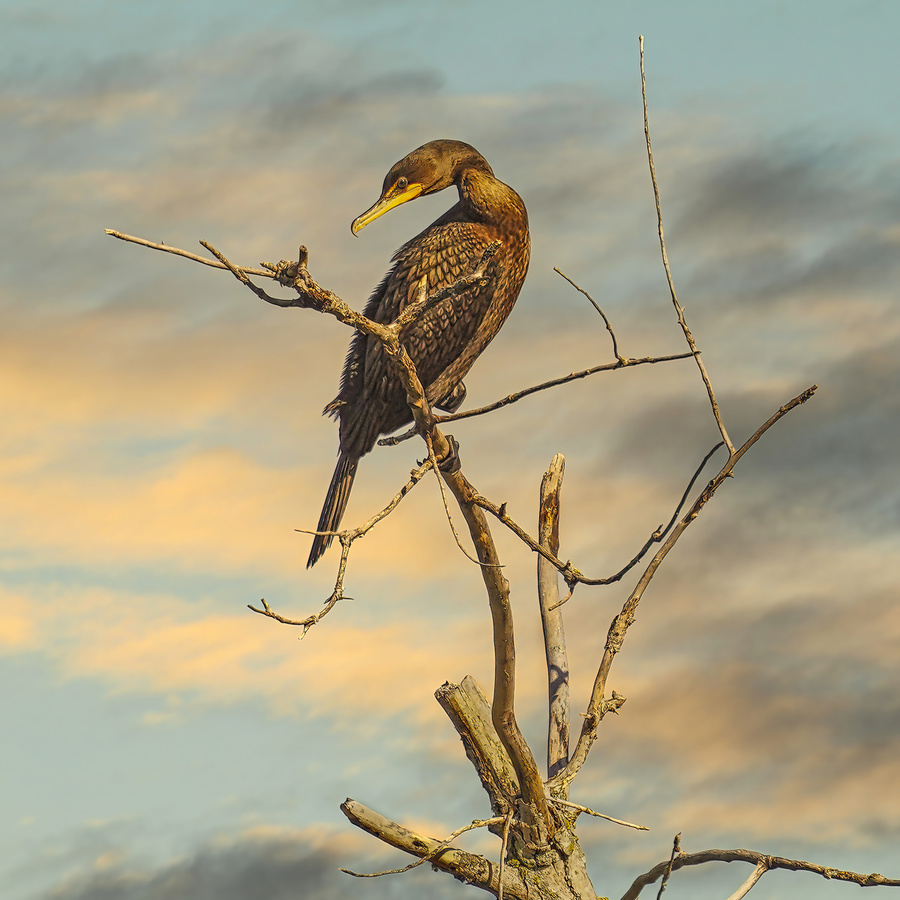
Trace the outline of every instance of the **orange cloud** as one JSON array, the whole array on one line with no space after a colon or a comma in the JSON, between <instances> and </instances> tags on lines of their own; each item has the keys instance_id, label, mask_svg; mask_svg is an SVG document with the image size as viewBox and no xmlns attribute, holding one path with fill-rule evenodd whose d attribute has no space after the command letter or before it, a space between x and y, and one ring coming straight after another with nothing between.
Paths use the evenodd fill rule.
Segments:
<instances>
[{"instance_id":1,"label":"orange cloud","mask_svg":"<svg viewBox=\"0 0 900 900\"><path fill-rule=\"evenodd\" d=\"M275 714L360 716L383 723L385 717L421 706L425 696L450 676L459 676L476 664L465 638L465 629L444 628L444 639L439 647L425 637L430 628L424 621L401 621L363 627L352 623L340 606L300 644L299 632L241 610L232 615L219 613L209 601L190 603L168 595L145 595L60 586L36 590L20 597L16 634L32 635L27 647L51 657L65 677L98 679L113 691L160 695L165 708L145 724L157 724L181 714L183 696L194 702L216 705L247 701L264 702Z\"/></svg>"}]
</instances>

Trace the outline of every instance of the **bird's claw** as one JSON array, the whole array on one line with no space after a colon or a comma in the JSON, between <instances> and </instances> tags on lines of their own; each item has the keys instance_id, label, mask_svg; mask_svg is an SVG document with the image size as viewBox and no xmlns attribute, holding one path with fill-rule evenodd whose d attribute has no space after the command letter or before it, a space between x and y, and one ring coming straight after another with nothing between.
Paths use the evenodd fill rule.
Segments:
<instances>
[{"instance_id":1,"label":"bird's claw","mask_svg":"<svg viewBox=\"0 0 900 900\"><path fill-rule=\"evenodd\" d=\"M459 447L458 443L452 435L445 435L450 449L438 462L438 466L441 472L448 474L454 474L460 470L461 464L458 453Z\"/></svg>"}]
</instances>

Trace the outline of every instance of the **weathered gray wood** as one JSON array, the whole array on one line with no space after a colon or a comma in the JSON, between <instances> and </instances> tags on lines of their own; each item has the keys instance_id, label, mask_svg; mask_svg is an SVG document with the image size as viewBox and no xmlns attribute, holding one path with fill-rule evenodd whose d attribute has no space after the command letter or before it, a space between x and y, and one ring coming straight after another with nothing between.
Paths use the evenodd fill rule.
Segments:
<instances>
[{"instance_id":1,"label":"weathered gray wood","mask_svg":"<svg viewBox=\"0 0 900 900\"><path fill-rule=\"evenodd\" d=\"M569 673L566 644L558 586L558 572L555 566L538 554L537 563L538 594L543 631L548 679L548 723L547 766L548 776L553 777L568 764L570 704L569 699ZM556 454L542 480L538 524L538 541L557 557L559 550L560 495L565 469L565 460L562 454Z\"/></svg>"}]
</instances>

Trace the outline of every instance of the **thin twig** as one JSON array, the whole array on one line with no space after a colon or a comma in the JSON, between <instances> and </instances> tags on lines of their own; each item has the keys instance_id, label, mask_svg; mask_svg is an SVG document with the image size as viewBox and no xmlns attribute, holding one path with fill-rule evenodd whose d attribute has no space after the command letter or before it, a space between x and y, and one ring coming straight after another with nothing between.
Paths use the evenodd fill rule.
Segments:
<instances>
[{"instance_id":1,"label":"thin twig","mask_svg":"<svg viewBox=\"0 0 900 900\"><path fill-rule=\"evenodd\" d=\"M694 853L678 853L672 861L667 860L660 863L647 872L637 878L620 900L636 900L643 889L653 883L669 869L676 871L684 867L705 864L711 862L745 862L758 866L763 863L766 870L782 869L792 871L804 871L819 875L829 880L837 880L857 884L863 887L876 886L891 886L900 887L900 879L889 879L877 873L865 874L837 869L800 860L795 860L767 855L761 852L742 849L729 850L712 849Z\"/></svg>"},{"instance_id":2,"label":"thin twig","mask_svg":"<svg viewBox=\"0 0 900 900\"><path fill-rule=\"evenodd\" d=\"M446 518L457 546L466 558L473 563L484 566L493 564L482 562L478 559L470 554L463 545L459 535L453 522L443 480L441 476L439 466L435 456L433 444L430 435L426 435L426 443L429 455L429 459L436 476L442 500ZM503 565L497 564L500 568Z\"/></svg>"},{"instance_id":3,"label":"thin twig","mask_svg":"<svg viewBox=\"0 0 900 900\"><path fill-rule=\"evenodd\" d=\"M624 363L625 361L618 351L618 346L616 337L609 320L601 308L587 291L581 287L565 274L558 268L554 266L554 271L558 274L572 286L586 297L600 315L605 323L606 328L610 335L613 349L613 354L620 363Z\"/></svg>"},{"instance_id":4,"label":"thin twig","mask_svg":"<svg viewBox=\"0 0 900 900\"><path fill-rule=\"evenodd\" d=\"M772 414L742 446L732 454L718 474L710 481L672 531L650 562L630 595L610 626L604 651L596 677L578 741L565 770L547 782L552 791L571 783L586 760L596 735L599 723L609 709L608 701L604 700L605 688L613 660L622 647L627 632L634 620L636 610L647 587L664 559L683 533L697 517L725 480L730 478L735 467L746 452L778 421L793 409L809 400L818 387L812 385Z\"/></svg>"},{"instance_id":5,"label":"thin twig","mask_svg":"<svg viewBox=\"0 0 900 900\"><path fill-rule=\"evenodd\" d=\"M477 504L492 514L523 541L531 549L556 567L570 588L569 594L550 609L560 607L570 599L574 585L581 584L592 586L601 586L619 582L637 563L643 559L651 546L662 542L671 530L695 483L709 461L718 448L722 446L721 441L707 453L691 478L666 528L661 525L652 533L637 554L622 568L612 575L600 578L589 578L573 566L570 561L564 562L546 546L539 542L508 515L505 502L499 506L479 495L476 499Z\"/></svg>"},{"instance_id":6,"label":"thin twig","mask_svg":"<svg viewBox=\"0 0 900 900\"><path fill-rule=\"evenodd\" d=\"M677 298L665 244L659 189L653 159L650 135L644 64L643 36L640 35L640 69L643 104L645 137L658 221L658 233L663 263L673 304L676 311L678 320L695 360L706 388L715 419L723 440L731 455L736 450L729 437L721 416L713 388L699 351L684 316L684 310Z\"/></svg>"},{"instance_id":7,"label":"thin twig","mask_svg":"<svg viewBox=\"0 0 900 900\"><path fill-rule=\"evenodd\" d=\"M676 856L680 851L680 839L681 835L679 832L674 838L672 852L657 895L657 900L661 900L660 899L667 886L668 881L672 871L672 867Z\"/></svg>"},{"instance_id":8,"label":"thin twig","mask_svg":"<svg viewBox=\"0 0 900 900\"><path fill-rule=\"evenodd\" d=\"M632 823L609 816L595 811L587 807L570 801L557 798L551 798L550 802L575 809L580 813L585 813L611 822L622 826L632 828L638 830L649 831L650 829L646 826Z\"/></svg>"},{"instance_id":9,"label":"thin twig","mask_svg":"<svg viewBox=\"0 0 900 900\"><path fill-rule=\"evenodd\" d=\"M558 377L508 395L504 398L482 407L461 412L435 416L435 421L440 424L480 416L514 403L534 393L569 383L603 371L611 371L641 365L662 363L680 359L692 358L690 352L656 357L630 358L623 358L615 362L599 365Z\"/></svg>"},{"instance_id":10,"label":"thin twig","mask_svg":"<svg viewBox=\"0 0 900 900\"><path fill-rule=\"evenodd\" d=\"M225 269L230 268L221 262L214 261L190 252L168 245L163 242L153 242L140 238L109 229L105 229L105 233L118 239L137 244L153 249L184 257L208 266ZM243 272L257 276L271 278L277 277L271 272L264 270L245 267L240 267Z\"/></svg>"},{"instance_id":11,"label":"thin twig","mask_svg":"<svg viewBox=\"0 0 900 900\"><path fill-rule=\"evenodd\" d=\"M419 482L432 467L433 462L430 457L410 473L410 479L394 496L386 506L362 525L356 528L337 532L326 532L308 531L304 529L294 529L300 533L338 536L342 549L334 590L322 609L317 613L300 620L290 619L274 612L263 598L261 601L263 608L259 609L251 605L247 607L257 613L273 619L283 624L303 627L301 638L342 600L348 599L343 594L343 581L345 576L350 548L353 542L364 535L396 508L402 500Z\"/></svg>"}]
</instances>

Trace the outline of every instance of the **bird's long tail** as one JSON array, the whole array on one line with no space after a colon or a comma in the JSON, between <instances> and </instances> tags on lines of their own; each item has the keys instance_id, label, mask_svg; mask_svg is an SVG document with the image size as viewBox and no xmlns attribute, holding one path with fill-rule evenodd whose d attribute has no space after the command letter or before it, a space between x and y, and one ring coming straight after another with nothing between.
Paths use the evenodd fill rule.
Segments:
<instances>
[{"instance_id":1,"label":"bird's long tail","mask_svg":"<svg viewBox=\"0 0 900 900\"><path fill-rule=\"evenodd\" d=\"M345 511L355 476L359 459L345 454L341 453L330 484L317 527L316 531L337 531L339 527ZM316 535L313 541L306 568L312 567L321 557L332 542L333 536Z\"/></svg>"}]
</instances>

